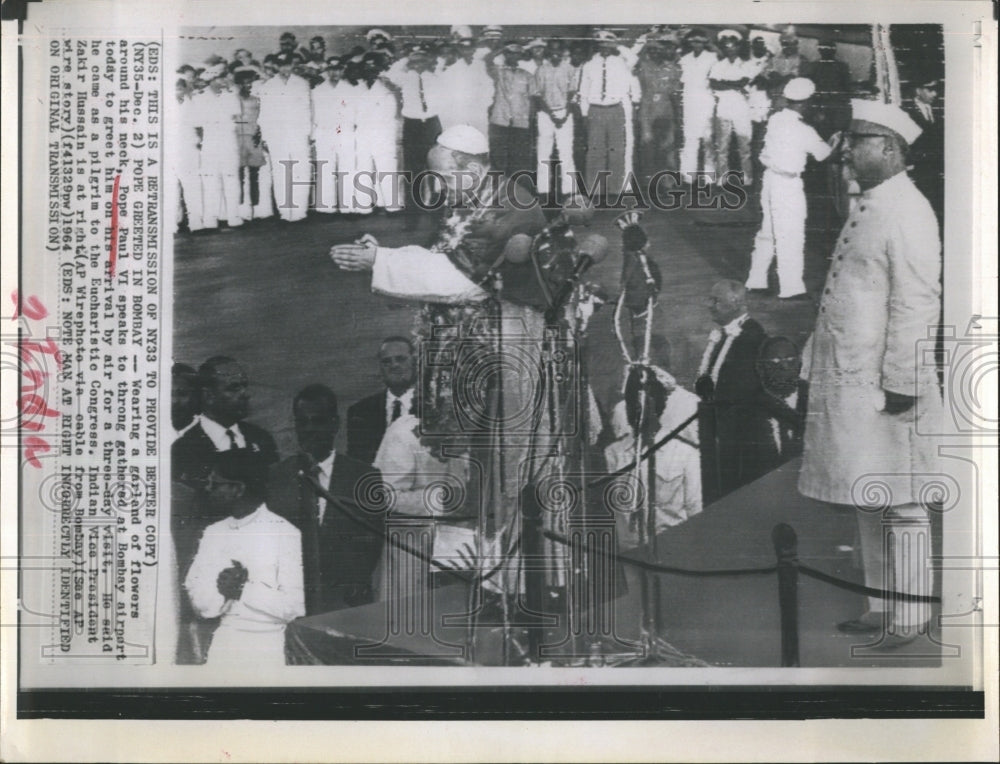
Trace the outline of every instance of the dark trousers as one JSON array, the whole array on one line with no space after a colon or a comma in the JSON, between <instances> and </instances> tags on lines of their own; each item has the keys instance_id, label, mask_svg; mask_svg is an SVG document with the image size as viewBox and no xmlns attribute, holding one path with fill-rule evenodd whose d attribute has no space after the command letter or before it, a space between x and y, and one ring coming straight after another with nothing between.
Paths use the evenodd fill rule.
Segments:
<instances>
[{"instance_id":1,"label":"dark trousers","mask_svg":"<svg viewBox=\"0 0 1000 764\"><path fill-rule=\"evenodd\" d=\"M520 170L531 170L535 167L532 161L532 143L530 129L489 124L489 142L492 168L502 172L508 177Z\"/></svg>"},{"instance_id":2,"label":"dark trousers","mask_svg":"<svg viewBox=\"0 0 1000 764\"><path fill-rule=\"evenodd\" d=\"M409 175L410 180L404 184L405 198L405 206L412 207L411 183L419 173L427 169L427 158L429 150L433 147L442 130L439 118L435 116L427 119L418 119L404 118L402 139L403 149L403 168Z\"/></svg>"}]
</instances>

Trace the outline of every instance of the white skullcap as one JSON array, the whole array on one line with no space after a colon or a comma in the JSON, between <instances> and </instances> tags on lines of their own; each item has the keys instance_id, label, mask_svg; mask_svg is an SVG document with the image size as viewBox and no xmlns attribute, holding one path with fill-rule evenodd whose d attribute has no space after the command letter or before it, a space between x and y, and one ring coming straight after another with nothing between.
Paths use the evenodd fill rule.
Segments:
<instances>
[{"instance_id":1,"label":"white skullcap","mask_svg":"<svg viewBox=\"0 0 1000 764\"><path fill-rule=\"evenodd\" d=\"M454 37L461 39L471 38L473 36L471 28L467 25L453 25L450 30L450 34Z\"/></svg>"},{"instance_id":2,"label":"white skullcap","mask_svg":"<svg viewBox=\"0 0 1000 764\"><path fill-rule=\"evenodd\" d=\"M380 28L373 28L366 33L366 40L371 41L374 37L378 36L382 36L388 40L392 40L392 36L384 30Z\"/></svg>"},{"instance_id":3,"label":"white skullcap","mask_svg":"<svg viewBox=\"0 0 1000 764\"><path fill-rule=\"evenodd\" d=\"M734 39L738 41L742 40L742 35L739 31L732 29L724 29L717 34L717 38L720 42L724 39L729 38Z\"/></svg>"},{"instance_id":4,"label":"white skullcap","mask_svg":"<svg viewBox=\"0 0 1000 764\"><path fill-rule=\"evenodd\" d=\"M526 44L524 47L529 50L533 48L539 47L546 48L546 42L540 38L535 38Z\"/></svg>"},{"instance_id":5,"label":"white skullcap","mask_svg":"<svg viewBox=\"0 0 1000 764\"><path fill-rule=\"evenodd\" d=\"M207 67L201 75L201 79L208 82L224 75L228 71L226 66L223 62Z\"/></svg>"},{"instance_id":6,"label":"white skullcap","mask_svg":"<svg viewBox=\"0 0 1000 764\"><path fill-rule=\"evenodd\" d=\"M617 35L613 32L609 30L597 30L594 34L594 39L600 41L617 41L618 39Z\"/></svg>"},{"instance_id":7,"label":"white skullcap","mask_svg":"<svg viewBox=\"0 0 1000 764\"><path fill-rule=\"evenodd\" d=\"M852 120L859 120L879 125L889 129L896 133L910 146L920 135L922 130L899 106L878 101L865 99L852 99Z\"/></svg>"},{"instance_id":8,"label":"white skullcap","mask_svg":"<svg viewBox=\"0 0 1000 764\"><path fill-rule=\"evenodd\" d=\"M462 124L452 126L444 130L437 138L437 144L443 148L471 155L483 155L489 153L489 146L486 137L477 129L469 125Z\"/></svg>"},{"instance_id":9,"label":"white skullcap","mask_svg":"<svg viewBox=\"0 0 1000 764\"><path fill-rule=\"evenodd\" d=\"M783 90L783 96L790 101L803 101L811 97L815 92L816 88L814 83L811 79L803 77L798 77L791 80L786 84Z\"/></svg>"}]
</instances>

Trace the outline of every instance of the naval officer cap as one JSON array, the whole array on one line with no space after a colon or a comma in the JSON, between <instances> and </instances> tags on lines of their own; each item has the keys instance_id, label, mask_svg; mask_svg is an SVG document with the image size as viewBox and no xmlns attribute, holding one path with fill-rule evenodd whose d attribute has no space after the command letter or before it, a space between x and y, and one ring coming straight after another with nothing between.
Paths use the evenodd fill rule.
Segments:
<instances>
[{"instance_id":1,"label":"naval officer cap","mask_svg":"<svg viewBox=\"0 0 1000 764\"><path fill-rule=\"evenodd\" d=\"M370 42L379 36L389 42L392 39L391 34L380 28L371 28L365 35L367 41Z\"/></svg>"},{"instance_id":2,"label":"naval officer cap","mask_svg":"<svg viewBox=\"0 0 1000 764\"><path fill-rule=\"evenodd\" d=\"M437 144L443 148L471 155L484 155L488 153L489 147L486 137L477 129L469 125L460 124L452 126L444 130L437 138Z\"/></svg>"},{"instance_id":3,"label":"naval officer cap","mask_svg":"<svg viewBox=\"0 0 1000 764\"><path fill-rule=\"evenodd\" d=\"M612 31L604 29L599 29L594 32L593 38L600 42L616 42L618 39L617 35Z\"/></svg>"},{"instance_id":4,"label":"naval officer cap","mask_svg":"<svg viewBox=\"0 0 1000 764\"><path fill-rule=\"evenodd\" d=\"M535 48L543 48L543 49L547 47L545 41L540 38L535 38L529 42L524 46L525 50L531 50Z\"/></svg>"},{"instance_id":5,"label":"naval officer cap","mask_svg":"<svg viewBox=\"0 0 1000 764\"><path fill-rule=\"evenodd\" d=\"M481 35L483 39L498 39L502 37L502 27L498 25L488 25L485 26Z\"/></svg>"},{"instance_id":6,"label":"naval officer cap","mask_svg":"<svg viewBox=\"0 0 1000 764\"><path fill-rule=\"evenodd\" d=\"M922 129L899 106L878 101L865 99L852 99L852 120L870 124L891 132L910 145L920 136Z\"/></svg>"},{"instance_id":7,"label":"naval officer cap","mask_svg":"<svg viewBox=\"0 0 1000 764\"><path fill-rule=\"evenodd\" d=\"M783 95L787 100L799 102L804 101L811 97L815 92L816 88L814 83L811 79L803 77L798 77L790 80L785 86L783 90Z\"/></svg>"},{"instance_id":8,"label":"naval officer cap","mask_svg":"<svg viewBox=\"0 0 1000 764\"><path fill-rule=\"evenodd\" d=\"M742 34L738 31L734 29L725 29L717 33L717 39L720 44L727 40L731 40L737 43L739 43L743 38Z\"/></svg>"}]
</instances>

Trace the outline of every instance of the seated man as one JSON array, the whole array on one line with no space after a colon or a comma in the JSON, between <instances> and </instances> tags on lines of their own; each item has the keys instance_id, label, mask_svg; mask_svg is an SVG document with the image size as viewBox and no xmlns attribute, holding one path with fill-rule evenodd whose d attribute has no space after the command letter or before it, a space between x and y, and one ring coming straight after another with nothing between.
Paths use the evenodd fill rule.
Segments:
<instances>
[{"instance_id":1,"label":"seated man","mask_svg":"<svg viewBox=\"0 0 1000 764\"><path fill-rule=\"evenodd\" d=\"M692 421L675 437L654 453L656 481L654 496L656 533L679 524L702 511L701 472L697 421ZM647 383L646 414L645 420L649 445L656 444L698 411L698 396L677 386L673 376L653 365L654 378ZM636 455L636 435L640 414L640 367L633 367L626 380L625 399L617 404L612 415L612 429L616 440L605 449L608 470L614 472L633 462ZM635 512L628 516L616 515L617 532L620 545L627 547L635 546L638 541L638 523L641 513ZM648 492L648 461L638 467L639 480Z\"/></svg>"},{"instance_id":2,"label":"seated man","mask_svg":"<svg viewBox=\"0 0 1000 764\"><path fill-rule=\"evenodd\" d=\"M206 490L210 501L225 518L206 527L183 585L197 614L204 618L222 617L209 648L206 663L210 665L255 666L284 664L284 631L287 623L305 614L300 533L292 524L270 511L264 502L264 480L266 465L260 455L246 450L235 449L217 454L208 477Z\"/></svg>"}]
</instances>

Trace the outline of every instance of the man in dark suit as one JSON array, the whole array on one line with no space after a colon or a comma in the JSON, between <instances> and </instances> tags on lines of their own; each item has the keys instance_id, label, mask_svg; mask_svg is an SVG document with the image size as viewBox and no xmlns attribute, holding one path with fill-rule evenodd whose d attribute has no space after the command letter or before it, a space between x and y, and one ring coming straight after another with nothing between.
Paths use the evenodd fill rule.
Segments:
<instances>
[{"instance_id":1,"label":"man in dark suit","mask_svg":"<svg viewBox=\"0 0 1000 764\"><path fill-rule=\"evenodd\" d=\"M171 528L174 541L179 580L184 581L205 527L224 518L205 494L205 483L214 464L216 454L233 449L246 449L256 454L265 465L278 461L277 448L271 435L261 428L245 421L249 408L248 378L244 368L235 360L226 356L215 356L204 362L197 371L197 385L202 411L196 421L171 446L171 474L173 482L171 504ZM203 663L216 621L197 618L185 593L180 606L181 631L176 659L178 663Z\"/></svg>"},{"instance_id":2,"label":"man in dark suit","mask_svg":"<svg viewBox=\"0 0 1000 764\"><path fill-rule=\"evenodd\" d=\"M917 79L914 90L912 106L907 110L909 115L923 131L910 147L907 159L912 166L911 177L917 187L930 203L937 217L939 226L943 226L944 182L944 138L943 115L936 105L939 93L940 81L936 77L925 75Z\"/></svg>"},{"instance_id":3,"label":"man in dark suit","mask_svg":"<svg viewBox=\"0 0 1000 764\"><path fill-rule=\"evenodd\" d=\"M755 367L766 333L760 324L748 315L745 286L737 281L723 280L712 287L708 308L718 327L711 332L698 372L696 391L701 399L699 423L702 454L703 492L705 505L760 477L766 470L768 462L761 438L765 430L760 419L765 415L760 406L763 390Z\"/></svg>"},{"instance_id":4,"label":"man in dark suit","mask_svg":"<svg viewBox=\"0 0 1000 764\"><path fill-rule=\"evenodd\" d=\"M293 401L293 417L300 452L280 462L270 470L267 504L271 510L293 523L301 531L306 610L307 616L373 602L372 577L380 558L384 540L384 515L366 500L381 482L380 474L368 464L334 451L334 441L339 425L337 398L329 388L319 383L302 388ZM339 501L333 505L315 489L313 478Z\"/></svg>"},{"instance_id":5,"label":"man in dark suit","mask_svg":"<svg viewBox=\"0 0 1000 764\"><path fill-rule=\"evenodd\" d=\"M361 400L350 407L347 413L347 454L366 464L372 464L388 425L404 414L409 413L413 398L413 388L416 377L416 352L411 340L402 336L390 336L381 343L378 354L381 377L386 389Z\"/></svg>"},{"instance_id":6,"label":"man in dark suit","mask_svg":"<svg viewBox=\"0 0 1000 764\"><path fill-rule=\"evenodd\" d=\"M278 460L277 448L271 434L246 420L250 398L246 370L235 360L226 356L215 356L204 362L198 370L198 384L202 410L198 422L173 443L171 450L171 479L199 490L210 472L215 454L235 448L246 449L259 454L265 464L270 465ZM194 501L179 509L173 518L179 565L185 566L193 554L202 530L209 524L224 518L215 516L203 502Z\"/></svg>"}]
</instances>

